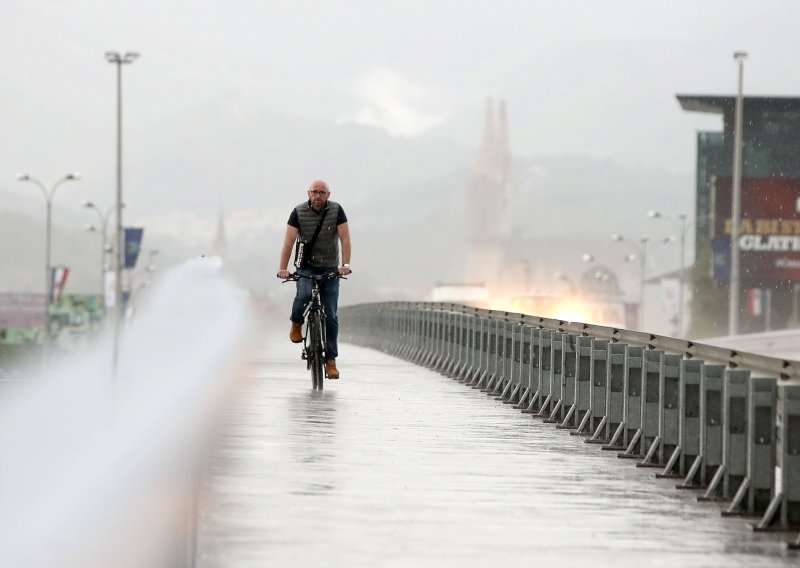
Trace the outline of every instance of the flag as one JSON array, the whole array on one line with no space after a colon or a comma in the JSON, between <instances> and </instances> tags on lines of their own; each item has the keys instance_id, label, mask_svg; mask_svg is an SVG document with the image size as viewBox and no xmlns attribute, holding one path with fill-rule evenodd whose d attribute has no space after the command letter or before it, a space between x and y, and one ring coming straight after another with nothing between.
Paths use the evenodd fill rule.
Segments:
<instances>
[{"instance_id":1,"label":"flag","mask_svg":"<svg viewBox=\"0 0 800 568\"><path fill-rule=\"evenodd\" d=\"M747 313L754 316L760 316L763 314L764 294L764 290L757 288L750 288L745 290L747 307Z\"/></svg>"},{"instance_id":2,"label":"flag","mask_svg":"<svg viewBox=\"0 0 800 568\"><path fill-rule=\"evenodd\" d=\"M105 281L104 300L106 308L114 307L116 303L116 275L115 271L105 271Z\"/></svg>"},{"instance_id":3,"label":"flag","mask_svg":"<svg viewBox=\"0 0 800 568\"><path fill-rule=\"evenodd\" d=\"M662 303L662 307L665 314L670 320L677 318L679 311L680 280L676 278L661 278Z\"/></svg>"},{"instance_id":4,"label":"flag","mask_svg":"<svg viewBox=\"0 0 800 568\"><path fill-rule=\"evenodd\" d=\"M124 230L124 237L125 245L124 249L125 253L125 259L124 268L134 268L136 264L140 250L143 233L143 228L126 227Z\"/></svg>"},{"instance_id":5,"label":"flag","mask_svg":"<svg viewBox=\"0 0 800 568\"><path fill-rule=\"evenodd\" d=\"M62 265L60 266L51 267L50 298L49 297L50 303L57 303L60 301L70 271L68 267Z\"/></svg>"}]
</instances>

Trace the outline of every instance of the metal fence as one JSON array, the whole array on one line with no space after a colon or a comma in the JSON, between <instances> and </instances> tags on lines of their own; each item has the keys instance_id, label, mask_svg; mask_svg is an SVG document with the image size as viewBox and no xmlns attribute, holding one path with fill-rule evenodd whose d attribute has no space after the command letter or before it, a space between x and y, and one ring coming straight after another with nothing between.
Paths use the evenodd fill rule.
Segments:
<instances>
[{"instance_id":1,"label":"metal fence","mask_svg":"<svg viewBox=\"0 0 800 568\"><path fill-rule=\"evenodd\" d=\"M755 517L755 530L800 530L800 362L756 355L653 334L506 312L492 311L448 303L396 302L351 306L340 309L341 337L349 342L377 349L437 371L569 432L636 462L636 466L658 468L657 476L679 479L677 488L702 491L698 499L724 502L723 514ZM800 547L800 536L788 546Z\"/></svg>"}]
</instances>

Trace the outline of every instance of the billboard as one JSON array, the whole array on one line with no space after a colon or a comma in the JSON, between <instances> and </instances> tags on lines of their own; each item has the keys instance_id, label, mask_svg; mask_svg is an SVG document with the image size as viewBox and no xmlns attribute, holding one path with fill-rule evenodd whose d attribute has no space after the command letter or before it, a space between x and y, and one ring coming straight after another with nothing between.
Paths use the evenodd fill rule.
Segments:
<instances>
[{"instance_id":1,"label":"billboard","mask_svg":"<svg viewBox=\"0 0 800 568\"><path fill-rule=\"evenodd\" d=\"M45 294L39 293L28 293L0 292L0 329L11 328L27 328L44 330L45 324Z\"/></svg>"},{"instance_id":2,"label":"billboard","mask_svg":"<svg viewBox=\"0 0 800 568\"><path fill-rule=\"evenodd\" d=\"M740 235L739 239L740 261L740 272L743 282L766 283L780 281L800 281L800 179L793 178L759 177L749 177L742 180ZM731 209L732 189L731 177L716 177L712 182L712 258L715 279L727 281L729 277L730 237L732 229Z\"/></svg>"}]
</instances>

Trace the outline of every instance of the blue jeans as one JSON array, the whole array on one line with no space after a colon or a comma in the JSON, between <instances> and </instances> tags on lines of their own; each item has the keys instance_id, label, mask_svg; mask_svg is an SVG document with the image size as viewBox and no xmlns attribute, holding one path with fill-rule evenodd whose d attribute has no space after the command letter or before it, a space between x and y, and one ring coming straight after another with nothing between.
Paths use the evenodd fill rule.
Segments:
<instances>
[{"instance_id":1,"label":"blue jeans","mask_svg":"<svg viewBox=\"0 0 800 568\"><path fill-rule=\"evenodd\" d=\"M335 359L338 355L338 323L337 312L339 289L339 280L334 278L320 281L320 299L326 317L325 324L326 341L325 354L325 359ZM305 310L311 299L313 281L306 279L301 279L296 282L296 294L293 303L290 320L297 323L303 323ZM297 274L306 276L326 274L337 271L337 267L327 268L308 267L296 270Z\"/></svg>"}]
</instances>

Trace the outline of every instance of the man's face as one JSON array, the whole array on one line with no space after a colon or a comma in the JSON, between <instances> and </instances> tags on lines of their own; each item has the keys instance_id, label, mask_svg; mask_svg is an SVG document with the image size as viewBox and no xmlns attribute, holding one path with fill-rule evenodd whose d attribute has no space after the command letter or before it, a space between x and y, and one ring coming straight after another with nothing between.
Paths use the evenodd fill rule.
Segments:
<instances>
[{"instance_id":1,"label":"man's face","mask_svg":"<svg viewBox=\"0 0 800 568\"><path fill-rule=\"evenodd\" d=\"M319 209L323 207L327 201L330 193L327 187L321 186L312 186L308 191L308 196L311 202L312 208Z\"/></svg>"}]
</instances>

